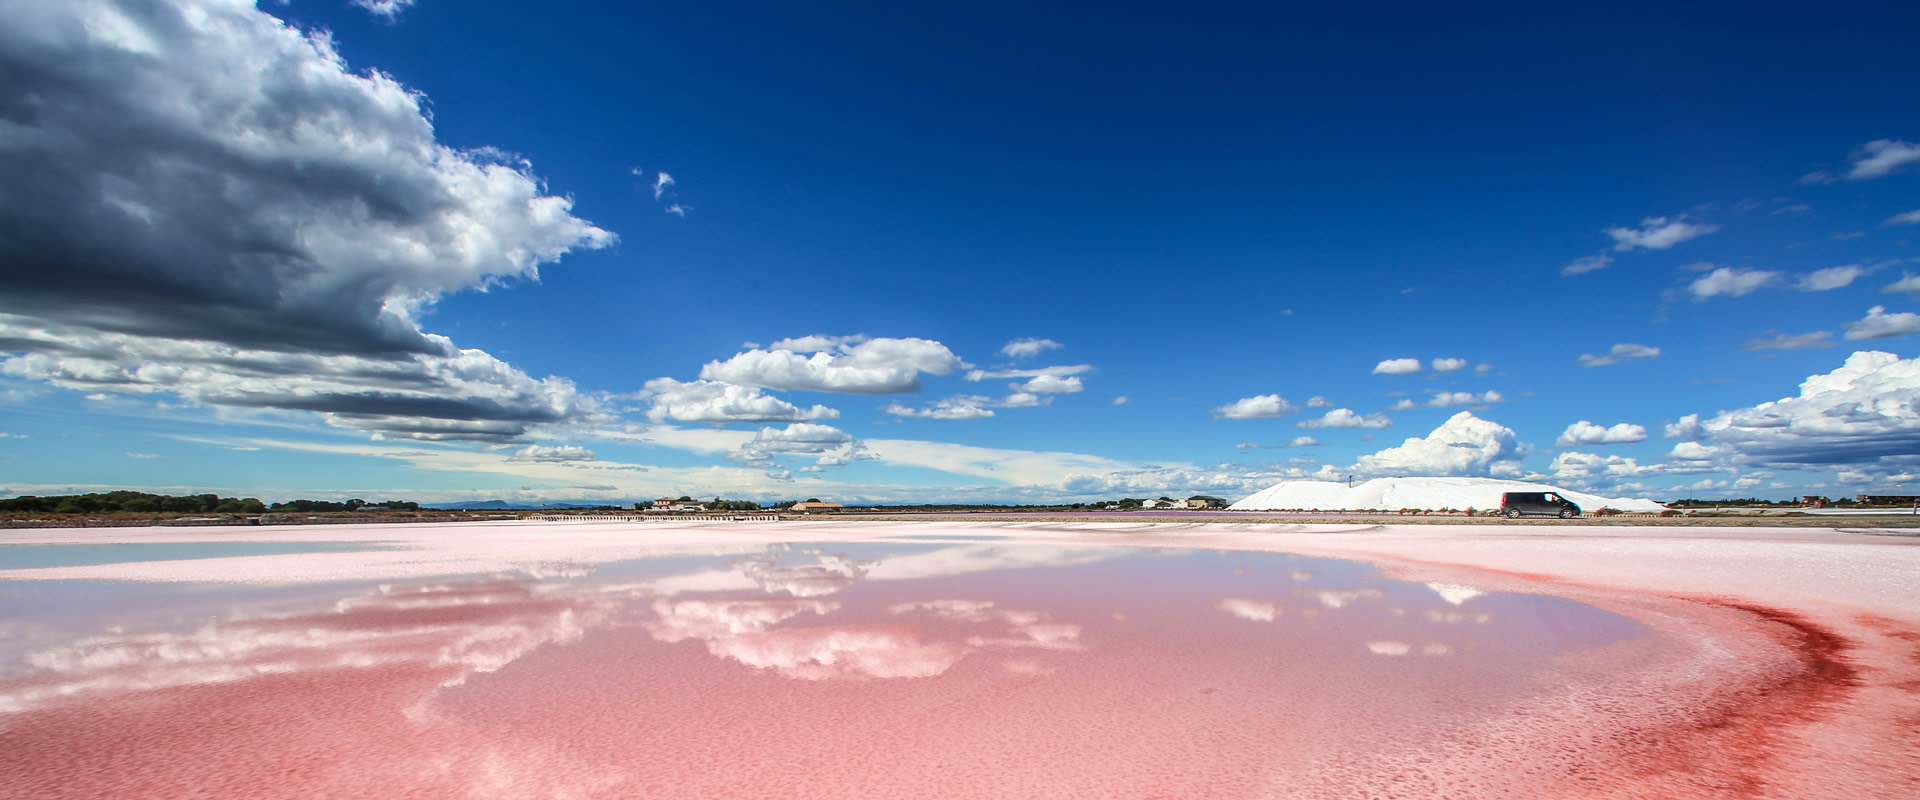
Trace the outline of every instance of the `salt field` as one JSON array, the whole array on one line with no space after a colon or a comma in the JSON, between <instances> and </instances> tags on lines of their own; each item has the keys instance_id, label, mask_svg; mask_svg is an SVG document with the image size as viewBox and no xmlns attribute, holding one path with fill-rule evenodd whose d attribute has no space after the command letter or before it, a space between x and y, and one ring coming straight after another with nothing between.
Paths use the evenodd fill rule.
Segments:
<instances>
[{"instance_id":1,"label":"salt field","mask_svg":"<svg viewBox=\"0 0 1920 800\"><path fill-rule=\"evenodd\" d=\"M0 537L0 797L1037 797L1326 798L1657 797L1908 798L1920 787L1920 539L1872 530L1126 523L503 523L305 528L18 530Z\"/></svg>"}]
</instances>

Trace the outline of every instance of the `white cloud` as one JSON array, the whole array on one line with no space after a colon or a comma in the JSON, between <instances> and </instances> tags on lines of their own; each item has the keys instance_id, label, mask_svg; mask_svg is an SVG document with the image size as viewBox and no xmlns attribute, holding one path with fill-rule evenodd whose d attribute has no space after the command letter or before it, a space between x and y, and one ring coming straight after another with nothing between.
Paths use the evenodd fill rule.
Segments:
<instances>
[{"instance_id":1,"label":"white cloud","mask_svg":"<svg viewBox=\"0 0 1920 800\"><path fill-rule=\"evenodd\" d=\"M749 446L759 446L770 452L793 453L818 453L835 449L852 441L853 437L845 432L831 426L808 423L794 423L778 429L771 427L761 428Z\"/></svg>"},{"instance_id":2,"label":"white cloud","mask_svg":"<svg viewBox=\"0 0 1920 800\"><path fill-rule=\"evenodd\" d=\"M1309 447L1324 446L1325 443L1319 441L1310 436L1301 436L1291 439L1287 444L1288 447Z\"/></svg>"},{"instance_id":3,"label":"white cloud","mask_svg":"<svg viewBox=\"0 0 1920 800\"><path fill-rule=\"evenodd\" d=\"M1721 267L1691 283L1687 288L1696 301L1718 296L1742 296L1779 281L1780 272L1752 270Z\"/></svg>"},{"instance_id":4,"label":"white cloud","mask_svg":"<svg viewBox=\"0 0 1920 800\"><path fill-rule=\"evenodd\" d=\"M1647 359L1659 357L1660 348L1628 343L1615 344L1606 355L1582 354L1577 361L1581 366L1588 367L1606 366L1620 363L1628 359Z\"/></svg>"},{"instance_id":5,"label":"white cloud","mask_svg":"<svg viewBox=\"0 0 1920 800\"><path fill-rule=\"evenodd\" d=\"M1901 279L1882 288L1881 293L1897 293L1920 294L1920 276L1904 272Z\"/></svg>"},{"instance_id":6,"label":"white cloud","mask_svg":"<svg viewBox=\"0 0 1920 800\"><path fill-rule=\"evenodd\" d=\"M994 408L1025 408L1045 406L1051 403L1052 398L1029 392L1015 391L998 400L982 395L962 395L941 399L928 408L918 409L899 403L891 403L881 409L885 413L901 417L955 420L987 418L995 416Z\"/></svg>"},{"instance_id":7,"label":"white cloud","mask_svg":"<svg viewBox=\"0 0 1920 800\"><path fill-rule=\"evenodd\" d=\"M1019 369L991 370L970 370L964 377L966 381L975 382L990 379L1022 379L1042 377L1064 377L1082 374L1091 370L1091 365L1066 365Z\"/></svg>"},{"instance_id":8,"label":"white cloud","mask_svg":"<svg viewBox=\"0 0 1920 800\"><path fill-rule=\"evenodd\" d=\"M767 350L786 350L798 353L813 353L833 351L843 347L850 347L868 341L871 337L861 334L845 336L833 336L821 334L810 335L776 340L767 346ZM760 349L755 345L747 344L748 349Z\"/></svg>"},{"instance_id":9,"label":"white cloud","mask_svg":"<svg viewBox=\"0 0 1920 800\"><path fill-rule=\"evenodd\" d=\"M1422 404L1409 398L1403 399L1391 406L1389 410L1402 411L1424 407L1433 408L1447 408L1460 406L1503 402L1504 398L1499 392L1490 390L1481 394L1476 394L1469 392L1438 392Z\"/></svg>"},{"instance_id":10,"label":"white cloud","mask_svg":"<svg viewBox=\"0 0 1920 800\"><path fill-rule=\"evenodd\" d=\"M1676 445L1669 455L1670 459L1681 461L1696 462L1704 462L1717 460L1727 452L1725 448L1720 448L1693 441L1684 441Z\"/></svg>"},{"instance_id":11,"label":"white cloud","mask_svg":"<svg viewBox=\"0 0 1920 800\"><path fill-rule=\"evenodd\" d=\"M1445 408L1469 405L1499 403L1504 402L1504 397L1497 391L1490 390L1477 395L1470 392L1443 392L1437 393L1425 404L1429 407L1436 408Z\"/></svg>"},{"instance_id":12,"label":"white cloud","mask_svg":"<svg viewBox=\"0 0 1920 800\"><path fill-rule=\"evenodd\" d=\"M594 453L585 447L572 445L552 446L530 445L508 457L508 461L546 463L562 463L594 460Z\"/></svg>"},{"instance_id":13,"label":"white cloud","mask_svg":"<svg viewBox=\"0 0 1920 800\"><path fill-rule=\"evenodd\" d=\"M1920 333L1920 316L1910 312L1886 313L1884 306L1875 306L1868 310L1867 316L1856 322L1845 323L1846 333L1844 338L1850 341L1885 338Z\"/></svg>"},{"instance_id":14,"label":"white cloud","mask_svg":"<svg viewBox=\"0 0 1920 800\"><path fill-rule=\"evenodd\" d=\"M1869 269L1860 265L1847 265L1818 270L1801 276L1795 287L1802 291L1826 291L1846 287L1858 278L1868 273Z\"/></svg>"},{"instance_id":15,"label":"white cloud","mask_svg":"<svg viewBox=\"0 0 1920 800\"><path fill-rule=\"evenodd\" d=\"M808 357L783 349L745 351L725 361L708 362L699 374L701 378L735 384L779 389L868 394L910 393L921 390L920 372L944 376L967 365L940 342L915 338L876 338L853 344L842 343Z\"/></svg>"},{"instance_id":16,"label":"white cloud","mask_svg":"<svg viewBox=\"0 0 1920 800\"><path fill-rule=\"evenodd\" d=\"M789 424L784 428L764 427L738 448L726 454L728 459L750 467L773 470L775 455L806 455L829 454L847 460L865 460L873 457L863 444L855 440L852 435L831 426L802 422ZM826 464L824 458L815 464Z\"/></svg>"},{"instance_id":17,"label":"white cloud","mask_svg":"<svg viewBox=\"0 0 1920 800\"><path fill-rule=\"evenodd\" d=\"M1004 345L1000 352L1004 355L1013 358L1024 358L1036 356L1048 350L1059 349L1064 345L1052 340L1041 338L1024 338L1011 341Z\"/></svg>"},{"instance_id":18,"label":"white cloud","mask_svg":"<svg viewBox=\"0 0 1920 800\"><path fill-rule=\"evenodd\" d=\"M792 422L838 418L841 412L821 405L806 409L772 396L757 388L703 380L683 382L664 377L648 381L640 396L652 402L646 416L653 421L672 420L690 422Z\"/></svg>"},{"instance_id":19,"label":"white cloud","mask_svg":"<svg viewBox=\"0 0 1920 800\"><path fill-rule=\"evenodd\" d=\"M1597 445L1631 443L1643 442L1647 437L1647 431L1643 426L1626 423L1620 423L1610 427L1601 426L1586 420L1581 420L1568 426L1556 441L1556 446L1564 448L1579 445Z\"/></svg>"},{"instance_id":20,"label":"white cloud","mask_svg":"<svg viewBox=\"0 0 1920 800\"><path fill-rule=\"evenodd\" d=\"M1579 258L1563 267L1561 271L1563 275L1571 276L1599 270L1608 267L1613 261L1612 256L1605 251Z\"/></svg>"},{"instance_id":21,"label":"white cloud","mask_svg":"<svg viewBox=\"0 0 1920 800\"><path fill-rule=\"evenodd\" d=\"M391 20L397 18L401 11L414 4L415 0L352 0L353 5L360 7L375 15Z\"/></svg>"},{"instance_id":22,"label":"white cloud","mask_svg":"<svg viewBox=\"0 0 1920 800\"><path fill-rule=\"evenodd\" d=\"M1005 396L999 403L1000 407L1013 408L1036 407L1050 404L1052 398L1044 398L1039 395L1029 392L1016 391Z\"/></svg>"},{"instance_id":23,"label":"white cloud","mask_svg":"<svg viewBox=\"0 0 1920 800\"><path fill-rule=\"evenodd\" d=\"M1683 217L1661 217L1644 218L1639 228L1617 227L1606 228L1604 232L1615 240L1614 250L1625 252L1640 248L1655 250L1665 250L1685 241L1716 232L1720 227L1716 225L1692 222Z\"/></svg>"},{"instance_id":24,"label":"white cloud","mask_svg":"<svg viewBox=\"0 0 1920 800\"><path fill-rule=\"evenodd\" d=\"M125 452L126 457L143 460L150 460L162 458L159 454L140 452Z\"/></svg>"},{"instance_id":25,"label":"white cloud","mask_svg":"<svg viewBox=\"0 0 1920 800\"><path fill-rule=\"evenodd\" d=\"M1072 393L1082 391L1084 387L1080 378L1072 376L1066 377L1061 377L1050 375L1039 375L1024 383L1013 387L1018 391L1028 393Z\"/></svg>"},{"instance_id":26,"label":"white cloud","mask_svg":"<svg viewBox=\"0 0 1920 800\"><path fill-rule=\"evenodd\" d=\"M1131 401L1128 396L1122 395L1114 397L1110 404L1115 405L1123 405Z\"/></svg>"},{"instance_id":27,"label":"white cloud","mask_svg":"<svg viewBox=\"0 0 1920 800\"><path fill-rule=\"evenodd\" d=\"M1841 367L1829 373L1812 375L1800 384L1799 395L1721 414L1700 423L1699 437L1710 444L1684 442L1673 450L1672 458L1690 460L1717 460L1780 466L1847 466L1891 469L1920 462L1920 359L1903 359L1892 353L1859 350L1848 357Z\"/></svg>"},{"instance_id":28,"label":"white cloud","mask_svg":"<svg viewBox=\"0 0 1920 800\"><path fill-rule=\"evenodd\" d=\"M986 406L993 404L991 398L978 395L967 395L941 399L930 408L918 409L892 402L881 409L884 413L902 417L912 417L933 419L956 420L988 418L995 416L995 412Z\"/></svg>"},{"instance_id":29,"label":"white cloud","mask_svg":"<svg viewBox=\"0 0 1920 800\"><path fill-rule=\"evenodd\" d=\"M1772 339L1758 340L1751 340L1742 344L1741 349L1747 351L1776 349L1786 350L1810 349L1834 346L1829 331L1815 331L1798 335L1776 334Z\"/></svg>"},{"instance_id":30,"label":"white cloud","mask_svg":"<svg viewBox=\"0 0 1920 800\"><path fill-rule=\"evenodd\" d=\"M664 210L665 212L684 219L692 207L678 203L667 205Z\"/></svg>"},{"instance_id":31,"label":"white cloud","mask_svg":"<svg viewBox=\"0 0 1920 800\"><path fill-rule=\"evenodd\" d=\"M1385 429L1392 426L1391 420L1381 413L1361 415L1347 408L1336 408L1325 413L1321 418L1304 420L1295 424L1299 428L1334 428Z\"/></svg>"},{"instance_id":32,"label":"white cloud","mask_svg":"<svg viewBox=\"0 0 1920 800\"><path fill-rule=\"evenodd\" d=\"M1419 372L1422 367L1420 360L1412 358L1402 358L1380 361L1372 371L1373 374L1407 375Z\"/></svg>"},{"instance_id":33,"label":"white cloud","mask_svg":"<svg viewBox=\"0 0 1920 800\"><path fill-rule=\"evenodd\" d=\"M1912 164L1920 163L1920 145L1898 140L1875 140L1861 147L1855 154L1855 159L1846 177L1851 180L1871 179L1885 176Z\"/></svg>"},{"instance_id":34,"label":"white cloud","mask_svg":"<svg viewBox=\"0 0 1920 800\"><path fill-rule=\"evenodd\" d=\"M1330 400L1324 396L1316 395L1306 401L1306 406L1310 408L1329 408L1333 406Z\"/></svg>"},{"instance_id":35,"label":"white cloud","mask_svg":"<svg viewBox=\"0 0 1920 800\"><path fill-rule=\"evenodd\" d=\"M1352 470L1367 475L1418 476L1477 476L1517 474L1521 449L1512 430L1464 411L1458 413L1438 427L1426 437L1410 437L1398 446L1360 457Z\"/></svg>"},{"instance_id":36,"label":"white cloud","mask_svg":"<svg viewBox=\"0 0 1920 800\"><path fill-rule=\"evenodd\" d=\"M1435 372L1444 373L1455 371L1467 367L1469 362L1463 359L1443 358L1436 358L1431 361L1431 367Z\"/></svg>"},{"instance_id":37,"label":"white cloud","mask_svg":"<svg viewBox=\"0 0 1920 800\"><path fill-rule=\"evenodd\" d=\"M1560 453L1551 463L1548 469L1555 479L1581 487L1596 488L1613 486L1625 481L1665 475L1690 474L1713 470L1713 467L1694 464L1640 464L1636 459L1619 456L1604 456L1574 451Z\"/></svg>"},{"instance_id":38,"label":"white cloud","mask_svg":"<svg viewBox=\"0 0 1920 800\"><path fill-rule=\"evenodd\" d=\"M1920 210L1916 210L1896 215L1886 220L1883 224L1889 225L1912 224L1920 224Z\"/></svg>"},{"instance_id":39,"label":"white cloud","mask_svg":"<svg viewBox=\"0 0 1920 800\"><path fill-rule=\"evenodd\" d=\"M1704 435L1704 431L1699 414L1691 414L1682 417L1678 420L1665 426L1663 437L1669 439L1677 439L1687 441L1696 441Z\"/></svg>"},{"instance_id":40,"label":"white cloud","mask_svg":"<svg viewBox=\"0 0 1920 800\"><path fill-rule=\"evenodd\" d=\"M1242 420L1247 419L1270 418L1295 413L1298 409L1278 394L1266 394L1240 399L1231 404L1214 409L1213 414L1215 418Z\"/></svg>"},{"instance_id":41,"label":"white cloud","mask_svg":"<svg viewBox=\"0 0 1920 800\"><path fill-rule=\"evenodd\" d=\"M675 181L670 174L663 171L658 173L653 189L655 199L659 201L670 186L674 185Z\"/></svg>"}]
</instances>

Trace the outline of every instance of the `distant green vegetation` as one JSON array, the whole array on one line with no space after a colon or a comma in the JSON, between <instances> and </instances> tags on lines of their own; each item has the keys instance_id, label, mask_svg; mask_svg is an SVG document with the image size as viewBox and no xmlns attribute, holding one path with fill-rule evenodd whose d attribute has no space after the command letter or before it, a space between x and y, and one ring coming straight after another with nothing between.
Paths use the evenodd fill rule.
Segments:
<instances>
[{"instance_id":1,"label":"distant green vegetation","mask_svg":"<svg viewBox=\"0 0 1920 800\"><path fill-rule=\"evenodd\" d=\"M214 494L178 496L160 495L129 491L62 496L23 496L0 500L0 513L59 514L158 513L201 514L244 514L265 512L267 508L260 500L253 498L223 498Z\"/></svg>"},{"instance_id":2,"label":"distant green vegetation","mask_svg":"<svg viewBox=\"0 0 1920 800\"><path fill-rule=\"evenodd\" d=\"M1799 507L1803 504L1798 499L1784 500L1765 500L1754 497L1736 498L1708 499L1703 498L1675 500L1665 504L1673 508L1753 507ZM1834 501L1834 505L1855 505L1854 499L1842 497Z\"/></svg>"},{"instance_id":3,"label":"distant green vegetation","mask_svg":"<svg viewBox=\"0 0 1920 800\"><path fill-rule=\"evenodd\" d=\"M144 514L261 514L269 511L295 513L374 511L413 512L421 510L419 504L411 501L368 502L357 498L343 501L294 500L267 505L255 498L223 498L215 494L201 494L181 496L159 495L133 491L112 492L62 496L22 496L0 500L0 514L112 514L121 513Z\"/></svg>"}]
</instances>

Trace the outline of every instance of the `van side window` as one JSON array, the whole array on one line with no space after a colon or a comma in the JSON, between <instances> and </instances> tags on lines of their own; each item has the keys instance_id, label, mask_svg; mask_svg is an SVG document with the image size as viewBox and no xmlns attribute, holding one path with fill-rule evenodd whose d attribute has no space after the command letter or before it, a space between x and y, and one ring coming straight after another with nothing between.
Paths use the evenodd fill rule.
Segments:
<instances>
[{"instance_id":1,"label":"van side window","mask_svg":"<svg viewBox=\"0 0 1920 800\"><path fill-rule=\"evenodd\" d=\"M1560 498L1553 494L1549 493L1544 495L1544 499L1546 502L1555 503L1560 501Z\"/></svg>"}]
</instances>

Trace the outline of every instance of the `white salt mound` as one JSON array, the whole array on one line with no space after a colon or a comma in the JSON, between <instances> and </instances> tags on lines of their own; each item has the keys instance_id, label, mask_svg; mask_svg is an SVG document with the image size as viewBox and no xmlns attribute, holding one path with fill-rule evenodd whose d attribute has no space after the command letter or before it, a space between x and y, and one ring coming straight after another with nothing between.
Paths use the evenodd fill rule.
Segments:
<instances>
[{"instance_id":1,"label":"white salt mound","mask_svg":"<svg viewBox=\"0 0 1920 800\"><path fill-rule=\"evenodd\" d=\"M1554 492L1577 504L1585 514L1605 507L1628 512L1659 512L1666 506L1648 499L1608 498L1540 483L1484 478L1408 477L1372 479L1350 487L1340 482L1300 480L1284 481L1232 504L1230 510L1398 511L1404 509L1431 510L1498 509L1503 492Z\"/></svg>"}]
</instances>

